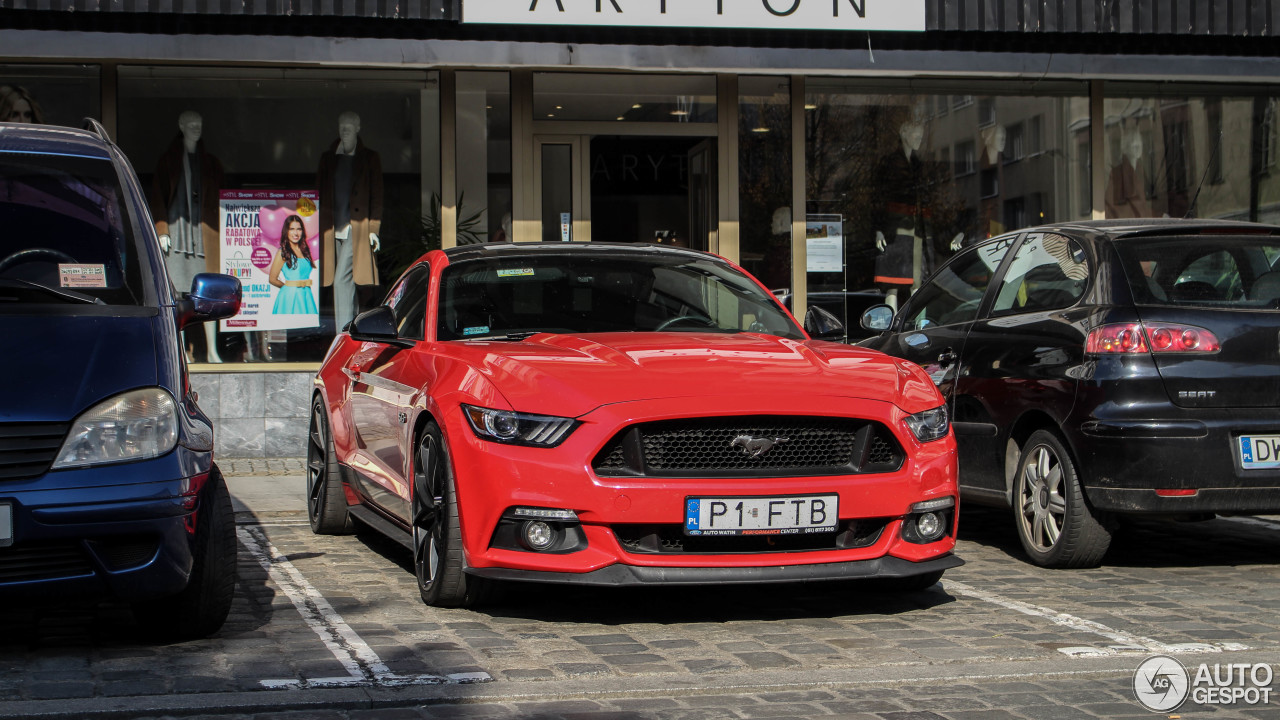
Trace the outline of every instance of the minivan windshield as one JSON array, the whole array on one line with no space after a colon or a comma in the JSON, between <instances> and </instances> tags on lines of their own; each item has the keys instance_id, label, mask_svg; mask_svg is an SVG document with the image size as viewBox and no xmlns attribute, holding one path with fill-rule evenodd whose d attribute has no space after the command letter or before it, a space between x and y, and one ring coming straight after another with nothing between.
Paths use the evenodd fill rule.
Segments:
<instances>
[{"instance_id":1,"label":"minivan windshield","mask_svg":"<svg viewBox=\"0 0 1280 720\"><path fill-rule=\"evenodd\" d=\"M755 332L802 340L804 334L769 294L744 274L715 259L676 255L631 253L608 255L602 253L590 256L580 253L540 253L459 261L443 270L437 338L443 340L497 338L517 340L532 333L667 332Z\"/></svg>"},{"instance_id":2,"label":"minivan windshield","mask_svg":"<svg viewBox=\"0 0 1280 720\"><path fill-rule=\"evenodd\" d=\"M0 153L0 228L4 228L0 246L0 306L29 303L143 305L144 296L136 234L131 231L116 170L108 159L35 154Z\"/></svg>"},{"instance_id":3,"label":"minivan windshield","mask_svg":"<svg viewBox=\"0 0 1280 720\"><path fill-rule=\"evenodd\" d=\"M1280 237L1268 235L1221 235L1216 234L1125 239L1115 243L1136 301L1140 305L1187 306L1233 309L1280 309Z\"/></svg>"}]
</instances>

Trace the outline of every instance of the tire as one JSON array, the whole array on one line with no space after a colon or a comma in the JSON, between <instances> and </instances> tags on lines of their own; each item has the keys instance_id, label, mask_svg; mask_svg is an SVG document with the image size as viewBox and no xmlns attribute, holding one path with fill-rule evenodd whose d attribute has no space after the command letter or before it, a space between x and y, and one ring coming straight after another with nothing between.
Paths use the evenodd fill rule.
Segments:
<instances>
[{"instance_id":1,"label":"tire","mask_svg":"<svg viewBox=\"0 0 1280 720\"><path fill-rule=\"evenodd\" d=\"M1014 480L1013 495L1013 514L1019 537L1024 550L1035 565L1051 568L1081 568L1098 566L1110 546L1112 521L1103 513L1094 511L1087 505L1072 458L1060 439L1051 431L1039 430L1032 434L1023 447Z\"/></svg>"},{"instance_id":2,"label":"tire","mask_svg":"<svg viewBox=\"0 0 1280 720\"><path fill-rule=\"evenodd\" d=\"M428 605L442 607L471 607L490 599L494 583L483 578L467 575L464 571L465 562L452 464L438 425L431 421L418 439L414 461L414 477L411 503L412 533L415 572L422 600Z\"/></svg>"},{"instance_id":3,"label":"tire","mask_svg":"<svg viewBox=\"0 0 1280 720\"><path fill-rule=\"evenodd\" d=\"M219 630L227 617L233 600L237 569L237 543L234 514L229 492L220 472L214 464L207 486L202 493L197 511L192 568L187 586L177 594L166 598L138 603L133 606L134 614L146 634L152 639L164 641L181 641L205 637Z\"/></svg>"},{"instance_id":4,"label":"tire","mask_svg":"<svg viewBox=\"0 0 1280 720\"><path fill-rule=\"evenodd\" d=\"M340 468L337 460L323 399L317 395L312 403L307 452L307 507L310 524L314 533L331 535L348 534L354 530L341 480Z\"/></svg>"}]
</instances>

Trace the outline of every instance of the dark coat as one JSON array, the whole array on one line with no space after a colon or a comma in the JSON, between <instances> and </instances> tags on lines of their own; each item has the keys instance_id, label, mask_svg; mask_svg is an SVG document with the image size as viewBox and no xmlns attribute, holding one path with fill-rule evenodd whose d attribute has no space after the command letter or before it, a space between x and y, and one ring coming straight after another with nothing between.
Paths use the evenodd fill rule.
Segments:
<instances>
[{"instance_id":1,"label":"dark coat","mask_svg":"<svg viewBox=\"0 0 1280 720\"><path fill-rule=\"evenodd\" d=\"M349 241L353 250L353 278L356 285L373 285L378 283L378 274L369 235L379 233L383 209L383 180L379 153L368 149L358 137L352 168L353 180L350 201L351 232ZM323 286L333 285L335 269L334 209L335 195L336 152L340 141L336 139L321 157L317 178L317 187L319 198L319 220L322 233L321 266Z\"/></svg>"},{"instance_id":2,"label":"dark coat","mask_svg":"<svg viewBox=\"0 0 1280 720\"><path fill-rule=\"evenodd\" d=\"M197 142L196 151L199 157L201 190L200 207L202 234L207 272L221 272L220 259L220 193L224 180L223 166L217 158L206 152L203 140ZM149 202L157 233L163 235L169 232L169 207L174 200L182 181L182 166L185 150L183 134L178 133L158 161L149 198Z\"/></svg>"}]
</instances>

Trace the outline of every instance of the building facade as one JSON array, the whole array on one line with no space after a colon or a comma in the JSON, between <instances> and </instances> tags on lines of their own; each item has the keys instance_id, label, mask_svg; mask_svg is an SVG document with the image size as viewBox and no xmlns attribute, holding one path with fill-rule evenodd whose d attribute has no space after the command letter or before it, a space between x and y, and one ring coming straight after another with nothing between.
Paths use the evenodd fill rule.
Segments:
<instances>
[{"instance_id":1,"label":"building facade","mask_svg":"<svg viewBox=\"0 0 1280 720\"><path fill-rule=\"evenodd\" d=\"M856 341L858 311L870 303L901 301L942 260L970 242L1038 223L1109 217L1205 217L1280 222L1279 0L0 0L0 84L29 100L39 121L77 126L86 115L102 119L153 194L156 220L183 220L171 196L174 183L199 194L315 192L329 210L333 151L354 114L360 157L377 157L377 178L352 181L352 236L356 259L351 283L333 279L318 248L318 326L262 330L232 325L188 335L188 354L201 404L215 419L224 456L303 454L310 379L344 314L337 297L350 287L359 310L377 304L402 269L431 247L506 239L678 243L719 253L754 273L798 312L817 304L838 315ZM182 161L183 122L200 118L198 151ZM215 209L195 222L223 231Z\"/></svg>"}]
</instances>

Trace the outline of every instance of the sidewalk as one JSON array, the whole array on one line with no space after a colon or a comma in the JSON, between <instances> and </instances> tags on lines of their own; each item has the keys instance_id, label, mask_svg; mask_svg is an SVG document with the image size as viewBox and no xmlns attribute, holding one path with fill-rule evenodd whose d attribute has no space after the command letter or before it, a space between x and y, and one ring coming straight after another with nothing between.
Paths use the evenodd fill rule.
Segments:
<instances>
[{"instance_id":1,"label":"sidewalk","mask_svg":"<svg viewBox=\"0 0 1280 720\"><path fill-rule=\"evenodd\" d=\"M216 460L222 471L232 496L233 509L237 513L250 513L258 518L305 513L306 475L306 458L227 458Z\"/></svg>"}]
</instances>

